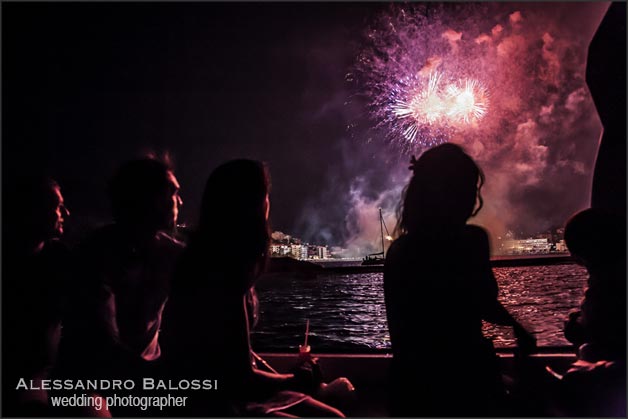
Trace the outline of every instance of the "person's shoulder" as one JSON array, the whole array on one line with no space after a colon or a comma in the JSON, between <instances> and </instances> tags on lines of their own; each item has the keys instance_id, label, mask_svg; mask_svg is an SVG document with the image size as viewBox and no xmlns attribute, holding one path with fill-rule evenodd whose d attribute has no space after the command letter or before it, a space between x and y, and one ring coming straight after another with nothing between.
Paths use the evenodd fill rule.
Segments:
<instances>
[{"instance_id":1,"label":"person's shoulder","mask_svg":"<svg viewBox=\"0 0 628 419\"><path fill-rule=\"evenodd\" d=\"M69 246L60 240L56 238L47 241L44 246L42 253L43 259L49 268L59 273L63 272L67 272L72 261L72 254Z\"/></svg>"},{"instance_id":2,"label":"person's shoulder","mask_svg":"<svg viewBox=\"0 0 628 419\"><path fill-rule=\"evenodd\" d=\"M480 226L471 224L465 225L464 233L466 237L472 240L483 241L488 242L488 234L486 230Z\"/></svg>"},{"instance_id":3,"label":"person's shoulder","mask_svg":"<svg viewBox=\"0 0 628 419\"><path fill-rule=\"evenodd\" d=\"M178 269L179 262L185 249L185 244L165 232L159 232L154 236L153 251L155 251L157 256L163 260L161 261L168 264L172 264L172 268L176 270Z\"/></svg>"},{"instance_id":4,"label":"person's shoulder","mask_svg":"<svg viewBox=\"0 0 628 419\"><path fill-rule=\"evenodd\" d=\"M159 231L155 237L158 243L162 246L166 248L176 252L180 252L186 247L185 243L162 231Z\"/></svg>"},{"instance_id":5,"label":"person's shoulder","mask_svg":"<svg viewBox=\"0 0 628 419\"><path fill-rule=\"evenodd\" d=\"M479 226L470 224L465 226L463 240L466 251L470 257L477 257L477 255L482 255L482 258L487 257L490 252L490 245L488 232L483 228Z\"/></svg>"},{"instance_id":6,"label":"person's shoulder","mask_svg":"<svg viewBox=\"0 0 628 419\"><path fill-rule=\"evenodd\" d=\"M55 257L59 257L64 258L70 256L70 250L69 246L57 238L55 238L50 240L45 243L43 251L50 255L52 255Z\"/></svg>"},{"instance_id":7,"label":"person's shoulder","mask_svg":"<svg viewBox=\"0 0 628 419\"><path fill-rule=\"evenodd\" d=\"M392 242L386 254L385 263L387 264L394 263L400 259L408 250L410 243L410 241L407 235L402 235Z\"/></svg>"},{"instance_id":8,"label":"person's shoulder","mask_svg":"<svg viewBox=\"0 0 628 419\"><path fill-rule=\"evenodd\" d=\"M407 238L404 234L393 241L389 247L387 254L388 255L400 252L403 249L407 246Z\"/></svg>"}]
</instances>

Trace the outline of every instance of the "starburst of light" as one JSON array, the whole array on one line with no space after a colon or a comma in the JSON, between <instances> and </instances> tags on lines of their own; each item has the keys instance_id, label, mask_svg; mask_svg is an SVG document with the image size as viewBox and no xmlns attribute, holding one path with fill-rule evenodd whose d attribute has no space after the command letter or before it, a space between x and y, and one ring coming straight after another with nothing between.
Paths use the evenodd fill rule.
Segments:
<instances>
[{"instance_id":1,"label":"starburst of light","mask_svg":"<svg viewBox=\"0 0 628 419\"><path fill-rule=\"evenodd\" d=\"M488 107L487 91L477 80L469 79L465 79L463 89L455 85L449 85L446 89L449 100L448 101L450 105L447 112L447 116L454 120L461 120L468 124L480 120L486 115Z\"/></svg>"},{"instance_id":2,"label":"starburst of light","mask_svg":"<svg viewBox=\"0 0 628 419\"><path fill-rule=\"evenodd\" d=\"M403 135L409 142L414 142L422 127L436 125L442 128L454 126L461 123L468 124L478 123L486 114L488 109L488 96L486 88L475 79L464 79L443 85L442 81L443 75L436 71L430 73L428 80L424 88L416 87L408 93L405 99L396 99L391 106L391 110L394 116L401 120L408 119L403 129Z\"/></svg>"}]
</instances>

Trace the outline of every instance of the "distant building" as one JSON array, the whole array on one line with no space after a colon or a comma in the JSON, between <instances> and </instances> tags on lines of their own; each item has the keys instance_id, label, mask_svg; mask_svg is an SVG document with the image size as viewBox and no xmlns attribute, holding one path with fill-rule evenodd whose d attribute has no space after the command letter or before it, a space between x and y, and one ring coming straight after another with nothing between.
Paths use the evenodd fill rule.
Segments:
<instances>
[{"instance_id":1,"label":"distant building","mask_svg":"<svg viewBox=\"0 0 628 419\"><path fill-rule=\"evenodd\" d=\"M549 253L553 244L546 238L529 238L531 239L515 240L506 240L503 244L503 252L506 254L510 254L514 255L519 254L528 254Z\"/></svg>"},{"instance_id":2,"label":"distant building","mask_svg":"<svg viewBox=\"0 0 628 419\"><path fill-rule=\"evenodd\" d=\"M311 245L309 246L308 247L308 259L316 259L314 260L323 259L328 259L329 257L329 253L326 246L315 245Z\"/></svg>"},{"instance_id":3,"label":"distant building","mask_svg":"<svg viewBox=\"0 0 628 419\"><path fill-rule=\"evenodd\" d=\"M327 246L305 243L300 239L278 231L272 232L271 251L271 257L283 257L288 256L293 258L302 260L315 259L327 259L336 257L329 250Z\"/></svg>"},{"instance_id":4,"label":"distant building","mask_svg":"<svg viewBox=\"0 0 628 419\"><path fill-rule=\"evenodd\" d=\"M317 254L319 259L328 259L329 257L328 250L326 246L317 246Z\"/></svg>"},{"instance_id":5,"label":"distant building","mask_svg":"<svg viewBox=\"0 0 628 419\"><path fill-rule=\"evenodd\" d=\"M271 247L271 256L277 257L281 257L292 254L291 253L291 247L287 245L283 244L272 244Z\"/></svg>"},{"instance_id":6,"label":"distant building","mask_svg":"<svg viewBox=\"0 0 628 419\"><path fill-rule=\"evenodd\" d=\"M299 244L293 244L290 246L291 250L291 256L297 259L299 259L301 258L302 246Z\"/></svg>"}]
</instances>

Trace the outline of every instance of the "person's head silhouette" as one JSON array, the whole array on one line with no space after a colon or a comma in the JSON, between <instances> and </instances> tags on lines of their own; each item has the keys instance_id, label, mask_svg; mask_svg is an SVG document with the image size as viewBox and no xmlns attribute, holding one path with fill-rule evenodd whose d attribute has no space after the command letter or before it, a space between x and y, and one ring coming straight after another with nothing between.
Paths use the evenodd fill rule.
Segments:
<instances>
[{"instance_id":1,"label":"person's head silhouette","mask_svg":"<svg viewBox=\"0 0 628 419\"><path fill-rule=\"evenodd\" d=\"M243 159L236 159L221 165L212 172L206 184L202 200L198 232L199 238L206 243L222 242L222 246L234 246L234 249L224 250L229 253L226 257L232 263L236 263L233 258L237 259L237 266L231 268L243 269L250 275L255 276L261 272L265 266L268 255L268 249L270 241L270 230L268 221L269 211L270 176L266 165L258 161Z\"/></svg>"},{"instance_id":2,"label":"person's head silhouette","mask_svg":"<svg viewBox=\"0 0 628 419\"><path fill-rule=\"evenodd\" d=\"M625 216L601 208L589 208L573 215L566 224L564 236L566 245L573 256L587 268L596 270L605 265L610 265L620 260L625 260L626 245L625 241L626 233L626 220Z\"/></svg>"},{"instance_id":3,"label":"person's head silhouette","mask_svg":"<svg viewBox=\"0 0 628 419\"><path fill-rule=\"evenodd\" d=\"M176 226L179 208L183 204L179 192L179 184L169 163L153 158L144 158L126 162L120 167L111 180L109 186L109 193L114 220L119 224L132 229L154 232L161 230L173 230Z\"/></svg>"},{"instance_id":4,"label":"person's head silhouette","mask_svg":"<svg viewBox=\"0 0 628 419\"><path fill-rule=\"evenodd\" d=\"M48 240L60 237L64 232L64 223L70 213L66 207L60 186L57 182L46 176L31 175L23 177L12 182L8 188L5 197L7 203L4 224L7 229L7 235L30 245L36 245Z\"/></svg>"},{"instance_id":5,"label":"person's head silhouette","mask_svg":"<svg viewBox=\"0 0 628 419\"><path fill-rule=\"evenodd\" d=\"M484 182L484 176L480 168L464 151L460 146L448 142L428 150L416 161L413 156L411 168L413 175L406 189L402 205L398 228L401 233L412 233L420 229L431 228L443 228L464 225L469 218L477 214L482 206L481 188Z\"/></svg>"}]
</instances>

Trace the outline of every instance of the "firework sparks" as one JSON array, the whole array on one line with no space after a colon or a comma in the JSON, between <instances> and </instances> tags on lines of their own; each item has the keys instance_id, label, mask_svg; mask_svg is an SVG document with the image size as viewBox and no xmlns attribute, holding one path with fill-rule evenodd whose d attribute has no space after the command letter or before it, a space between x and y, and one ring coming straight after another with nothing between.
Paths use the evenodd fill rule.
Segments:
<instances>
[{"instance_id":1,"label":"firework sparks","mask_svg":"<svg viewBox=\"0 0 628 419\"><path fill-rule=\"evenodd\" d=\"M454 85L449 85L446 90L450 99L449 102L450 105L447 112L447 116L455 120L461 120L468 124L480 120L486 115L488 107L488 95L486 90L478 81L471 79L467 79L464 83L464 89Z\"/></svg>"},{"instance_id":2,"label":"firework sparks","mask_svg":"<svg viewBox=\"0 0 628 419\"><path fill-rule=\"evenodd\" d=\"M418 121L423 121L429 123L433 123L441 117L445 109L445 105L438 91L441 77L440 73L435 72L430 74L427 89L419 92L411 96L410 100L407 102L399 100L394 104L392 110L395 115L400 118L412 117Z\"/></svg>"},{"instance_id":3,"label":"firework sparks","mask_svg":"<svg viewBox=\"0 0 628 419\"><path fill-rule=\"evenodd\" d=\"M488 107L488 97L486 89L477 81L473 79L466 79L462 82L443 85L442 81L443 75L438 72L431 72L425 90L417 89L405 100L396 100L391 107L392 113L399 119L409 119L409 124L404 128L403 135L408 141L413 142L423 126L435 124L443 126L452 126L458 123L473 124L480 120L486 115Z\"/></svg>"},{"instance_id":4,"label":"firework sparks","mask_svg":"<svg viewBox=\"0 0 628 419\"><path fill-rule=\"evenodd\" d=\"M393 9L381 17L368 32L368 39L356 65L360 89L359 93L368 99L368 110L376 129L381 131L387 140L406 152L423 149L448 141L473 141L485 137L486 131L492 129L500 108L498 104L503 92L503 77L493 71L500 62L495 58L498 54L492 50L503 43L497 35L489 36L487 31L496 25L489 23L475 25L484 28L470 33L459 30L478 6L460 14L454 13L447 6L418 4ZM478 43L474 40L483 34L490 38L490 42Z\"/></svg>"}]
</instances>

